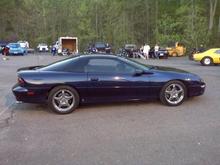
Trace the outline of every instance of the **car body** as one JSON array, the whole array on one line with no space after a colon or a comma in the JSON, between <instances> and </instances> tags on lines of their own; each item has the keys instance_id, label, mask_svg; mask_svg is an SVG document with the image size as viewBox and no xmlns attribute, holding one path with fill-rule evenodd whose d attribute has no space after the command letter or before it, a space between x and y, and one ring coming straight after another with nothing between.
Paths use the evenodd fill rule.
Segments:
<instances>
[{"instance_id":1,"label":"car body","mask_svg":"<svg viewBox=\"0 0 220 165\"><path fill-rule=\"evenodd\" d=\"M39 45L38 43L37 50L40 52L48 52L49 50L48 45L44 43L40 43Z\"/></svg>"},{"instance_id":2,"label":"car body","mask_svg":"<svg viewBox=\"0 0 220 165\"><path fill-rule=\"evenodd\" d=\"M100 54L107 53L111 53L112 49L111 51L111 47L108 43L102 42L95 42L94 44L90 44L88 50L89 53L95 54L99 53Z\"/></svg>"},{"instance_id":3,"label":"car body","mask_svg":"<svg viewBox=\"0 0 220 165\"><path fill-rule=\"evenodd\" d=\"M10 43L6 46L9 48L9 55L24 55L25 53L25 49L21 47L19 43Z\"/></svg>"},{"instance_id":4,"label":"car body","mask_svg":"<svg viewBox=\"0 0 220 165\"><path fill-rule=\"evenodd\" d=\"M206 66L214 64L220 64L220 48L213 48L201 53L197 53L193 54L193 60L195 61L199 61L201 64Z\"/></svg>"},{"instance_id":5,"label":"car body","mask_svg":"<svg viewBox=\"0 0 220 165\"><path fill-rule=\"evenodd\" d=\"M137 51L138 53L138 50L137 45L133 44L125 44L124 49L127 54L128 57L132 58L136 55L134 55Z\"/></svg>"},{"instance_id":6,"label":"car body","mask_svg":"<svg viewBox=\"0 0 220 165\"><path fill-rule=\"evenodd\" d=\"M155 57L155 53L154 48L153 46L150 50L149 54L150 58L156 58L163 59L167 59L168 58L168 54L169 54L166 48L160 47L158 53L157 51L157 56L159 57Z\"/></svg>"},{"instance_id":7,"label":"car body","mask_svg":"<svg viewBox=\"0 0 220 165\"><path fill-rule=\"evenodd\" d=\"M177 42L176 41L175 46L170 46L175 44L172 44L168 47L166 48L168 52L168 55L172 57L176 57L183 56L186 54L186 48L184 44L182 43Z\"/></svg>"},{"instance_id":8,"label":"car body","mask_svg":"<svg viewBox=\"0 0 220 165\"><path fill-rule=\"evenodd\" d=\"M21 47L25 50L25 53L28 53L29 45L28 41L23 41L19 40L21 41L16 42L19 43Z\"/></svg>"},{"instance_id":9,"label":"car body","mask_svg":"<svg viewBox=\"0 0 220 165\"><path fill-rule=\"evenodd\" d=\"M29 103L48 103L51 109L59 113L70 113L81 103L125 101L137 100L160 99L162 103L173 106L181 104L187 96L188 97L202 95L205 90L205 84L199 76L179 69L154 66L148 66L129 59L108 54L109 55L97 55L81 55L62 60L46 66L37 66L22 68L18 70L18 82L12 89L17 101ZM70 108L64 106L71 103L71 107ZM70 103L68 99L72 99Z\"/></svg>"}]
</instances>

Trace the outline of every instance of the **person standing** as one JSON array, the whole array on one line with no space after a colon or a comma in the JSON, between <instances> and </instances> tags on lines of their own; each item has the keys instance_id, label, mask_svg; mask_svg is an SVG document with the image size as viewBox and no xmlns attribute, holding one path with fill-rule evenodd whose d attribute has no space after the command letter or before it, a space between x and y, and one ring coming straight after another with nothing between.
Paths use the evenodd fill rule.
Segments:
<instances>
[{"instance_id":1,"label":"person standing","mask_svg":"<svg viewBox=\"0 0 220 165\"><path fill-rule=\"evenodd\" d=\"M149 59L149 55L150 47L148 44L144 44L143 51L144 55L146 59Z\"/></svg>"},{"instance_id":2,"label":"person standing","mask_svg":"<svg viewBox=\"0 0 220 165\"><path fill-rule=\"evenodd\" d=\"M55 56L56 54L56 47L54 45L52 48L52 55Z\"/></svg>"},{"instance_id":3,"label":"person standing","mask_svg":"<svg viewBox=\"0 0 220 165\"><path fill-rule=\"evenodd\" d=\"M7 46L5 46L2 51L3 55L3 60L7 60L9 59L5 56L9 55L9 47Z\"/></svg>"},{"instance_id":4,"label":"person standing","mask_svg":"<svg viewBox=\"0 0 220 165\"><path fill-rule=\"evenodd\" d=\"M157 43L154 48L154 54L155 58L159 58L158 52L159 50L159 45Z\"/></svg>"}]
</instances>

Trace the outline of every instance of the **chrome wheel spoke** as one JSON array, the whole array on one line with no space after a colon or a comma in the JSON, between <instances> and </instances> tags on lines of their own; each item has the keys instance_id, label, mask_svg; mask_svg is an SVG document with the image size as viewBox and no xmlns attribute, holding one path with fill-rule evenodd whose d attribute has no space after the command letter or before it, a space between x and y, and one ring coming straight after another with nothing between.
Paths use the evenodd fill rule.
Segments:
<instances>
[{"instance_id":1,"label":"chrome wheel spoke","mask_svg":"<svg viewBox=\"0 0 220 165\"><path fill-rule=\"evenodd\" d=\"M183 89L179 89L181 90L177 90L176 93L179 94L183 92Z\"/></svg>"},{"instance_id":2,"label":"chrome wheel spoke","mask_svg":"<svg viewBox=\"0 0 220 165\"><path fill-rule=\"evenodd\" d=\"M68 100L72 99L74 97L71 95L69 96L65 95L64 98Z\"/></svg>"},{"instance_id":3,"label":"chrome wheel spoke","mask_svg":"<svg viewBox=\"0 0 220 165\"><path fill-rule=\"evenodd\" d=\"M75 103L75 99L73 94L70 90L64 89L57 91L54 95L53 100L53 104L55 108L59 111L63 112L68 111L73 107Z\"/></svg>"},{"instance_id":4,"label":"chrome wheel spoke","mask_svg":"<svg viewBox=\"0 0 220 165\"><path fill-rule=\"evenodd\" d=\"M171 94L172 92L172 90L167 90L165 91L167 94Z\"/></svg>"},{"instance_id":5,"label":"chrome wheel spoke","mask_svg":"<svg viewBox=\"0 0 220 165\"><path fill-rule=\"evenodd\" d=\"M184 96L184 91L183 87L179 84L171 84L166 88L165 93L165 98L169 103L174 105L177 104L183 100Z\"/></svg>"},{"instance_id":6,"label":"chrome wheel spoke","mask_svg":"<svg viewBox=\"0 0 220 165\"><path fill-rule=\"evenodd\" d=\"M70 105L70 104L67 100L66 106L69 107Z\"/></svg>"},{"instance_id":7,"label":"chrome wheel spoke","mask_svg":"<svg viewBox=\"0 0 220 165\"><path fill-rule=\"evenodd\" d=\"M59 102L58 105L59 108L63 107L62 106L61 102Z\"/></svg>"},{"instance_id":8,"label":"chrome wheel spoke","mask_svg":"<svg viewBox=\"0 0 220 165\"><path fill-rule=\"evenodd\" d=\"M54 99L59 101L60 100L62 99L62 96L55 96Z\"/></svg>"}]
</instances>

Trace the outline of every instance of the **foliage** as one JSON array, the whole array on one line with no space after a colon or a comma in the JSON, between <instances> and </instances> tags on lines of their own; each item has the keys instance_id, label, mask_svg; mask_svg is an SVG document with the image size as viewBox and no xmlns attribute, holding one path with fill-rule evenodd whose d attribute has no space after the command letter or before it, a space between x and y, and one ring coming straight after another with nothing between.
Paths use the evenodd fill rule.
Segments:
<instances>
[{"instance_id":1,"label":"foliage","mask_svg":"<svg viewBox=\"0 0 220 165\"><path fill-rule=\"evenodd\" d=\"M218 2L216 12L214 14L214 24L213 29L209 30L209 25L210 19L209 15L210 11L209 5L209 1L201 0L114 0L39 0L0 0L0 9L0 40L16 41L17 40L28 40L34 48L38 42L46 42L50 45L57 40L59 36L77 36L79 39L80 49L83 51L89 43L96 41L105 41L110 43L116 48L123 46L126 43L135 43L139 46L146 42L152 45L157 42L164 46L177 41L185 43L189 48L198 47L201 43L211 47L214 45L219 47L220 31L220 25L219 20L220 12L220 5Z\"/></svg>"}]
</instances>

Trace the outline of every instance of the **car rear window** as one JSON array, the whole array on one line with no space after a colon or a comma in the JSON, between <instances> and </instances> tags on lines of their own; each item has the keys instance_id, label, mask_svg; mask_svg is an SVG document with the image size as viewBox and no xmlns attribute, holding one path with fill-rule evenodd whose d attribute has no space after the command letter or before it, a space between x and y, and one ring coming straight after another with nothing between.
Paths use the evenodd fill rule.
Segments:
<instances>
[{"instance_id":1,"label":"car rear window","mask_svg":"<svg viewBox=\"0 0 220 165\"><path fill-rule=\"evenodd\" d=\"M88 60L83 59L85 58L80 58L77 57L73 58L67 59L60 61L59 61L44 67L39 69L39 70L46 71L52 71L69 72L84 72L85 70L84 68L87 63Z\"/></svg>"},{"instance_id":2,"label":"car rear window","mask_svg":"<svg viewBox=\"0 0 220 165\"><path fill-rule=\"evenodd\" d=\"M103 43L96 43L95 46L97 48L105 48L105 44Z\"/></svg>"},{"instance_id":3,"label":"car rear window","mask_svg":"<svg viewBox=\"0 0 220 165\"><path fill-rule=\"evenodd\" d=\"M9 46L12 48L16 48L20 47L20 44L10 44Z\"/></svg>"}]
</instances>

